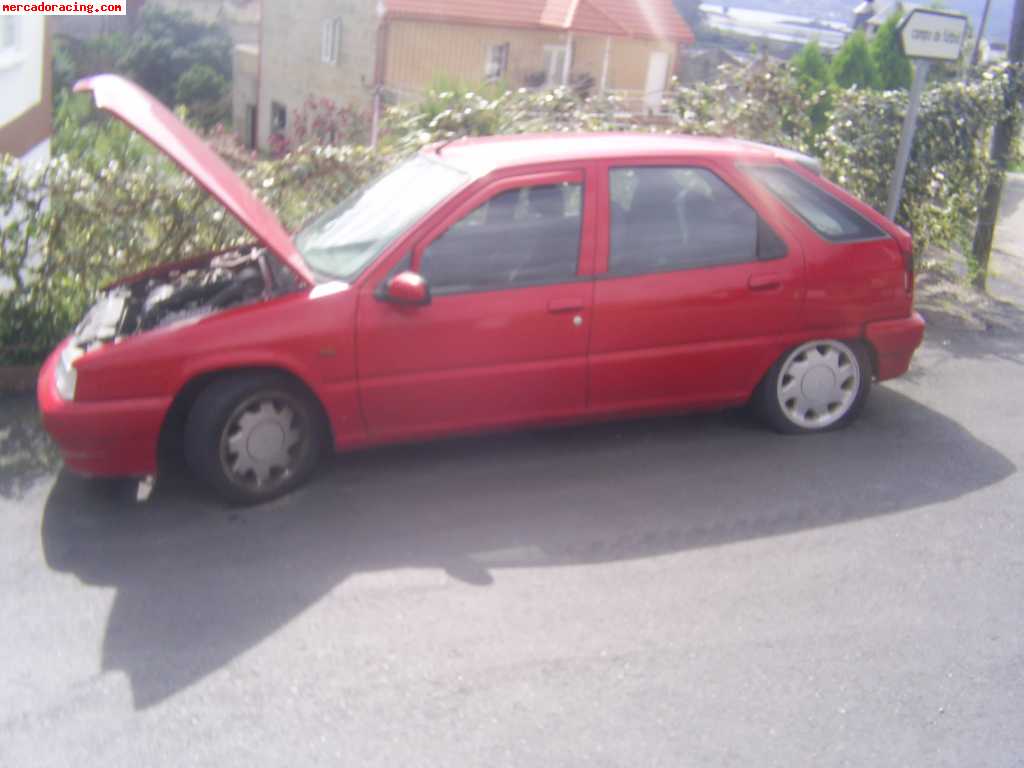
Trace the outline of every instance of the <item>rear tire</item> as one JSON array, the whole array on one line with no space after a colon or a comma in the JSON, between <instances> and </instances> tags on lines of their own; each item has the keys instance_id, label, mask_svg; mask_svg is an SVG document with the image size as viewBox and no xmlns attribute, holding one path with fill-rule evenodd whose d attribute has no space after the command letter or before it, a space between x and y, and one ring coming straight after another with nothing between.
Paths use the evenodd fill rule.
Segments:
<instances>
[{"instance_id":1,"label":"rear tire","mask_svg":"<svg viewBox=\"0 0 1024 768\"><path fill-rule=\"evenodd\" d=\"M193 474L210 486L228 501L237 504L256 504L281 496L306 481L316 468L324 445L324 426L320 422L320 410L305 391L284 375L270 373L233 375L215 380L199 394L186 419L184 441L186 463Z\"/></svg>"},{"instance_id":2,"label":"rear tire","mask_svg":"<svg viewBox=\"0 0 1024 768\"><path fill-rule=\"evenodd\" d=\"M870 358L862 344L828 339L822 339L799 345L783 354L767 373L755 393L753 403L756 413L770 426L781 433L792 434L824 432L843 428L858 417L866 402L871 386L872 369Z\"/></svg>"}]
</instances>

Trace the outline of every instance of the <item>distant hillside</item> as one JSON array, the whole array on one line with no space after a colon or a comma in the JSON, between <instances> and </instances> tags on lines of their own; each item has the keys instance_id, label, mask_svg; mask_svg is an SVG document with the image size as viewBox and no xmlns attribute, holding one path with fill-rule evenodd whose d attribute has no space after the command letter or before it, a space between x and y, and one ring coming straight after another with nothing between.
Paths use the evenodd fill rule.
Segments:
<instances>
[{"instance_id":1,"label":"distant hillside","mask_svg":"<svg viewBox=\"0 0 1024 768\"><path fill-rule=\"evenodd\" d=\"M744 8L839 20L847 22L852 21L852 10L860 0L787 0L737 0L729 4L739 8ZM993 0L986 36L991 40L999 42L1008 42L1012 12L1012 4L1006 0ZM941 5L967 13L971 18L974 29L979 26L984 7L984 0L947 0ZM917 0L923 5L931 5L927 0ZM714 0L722 4L726 0Z\"/></svg>"}]
</instances>

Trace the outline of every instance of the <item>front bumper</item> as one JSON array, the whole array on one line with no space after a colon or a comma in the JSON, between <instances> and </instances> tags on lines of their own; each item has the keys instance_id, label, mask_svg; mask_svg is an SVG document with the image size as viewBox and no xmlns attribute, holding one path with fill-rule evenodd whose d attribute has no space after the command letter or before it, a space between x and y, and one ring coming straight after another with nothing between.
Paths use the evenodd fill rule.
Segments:
<instances>
[{"instance_id":1,"label":"front bumper","mask_svg":"<svg viewBox=\"0 0 1024 768\"><path fill-rule=\"evenodd\" d=\"M914 311L908 318L868 323L865 332L866 338L872 345L876 353L876 376L879 381L895 378L905 373L909 368L912 356L923 340L925 325L923 317Z\"/></svg>"},{"instance_id":2,"label":"front bumper","mask_svg":"<svg viewBox=\"0 0 1024 768\"><path fill-rule=\"evenodd\" d=\"M63 342L50 356L42 367L37 384L37 399L44 427L57 444L66 465L78 473L91 476L141 476L155 474L157 467L157 445L164 418L171 404L171 398L153 398L92 402L63 401L56 389L55 373L60 354L67 342Z\"/></svg>"}]
</instances>

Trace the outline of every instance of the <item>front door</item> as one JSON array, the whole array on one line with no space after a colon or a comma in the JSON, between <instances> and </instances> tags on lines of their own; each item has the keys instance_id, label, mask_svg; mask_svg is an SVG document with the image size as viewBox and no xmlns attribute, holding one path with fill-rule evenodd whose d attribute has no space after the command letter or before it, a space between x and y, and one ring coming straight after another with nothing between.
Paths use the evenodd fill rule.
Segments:
<instances>
[{"instance_id":1,"label":"front door","mask_svg":"<svg viewBox=\"0 0 1024 768\"><path fill-rule=\"evenodd\" d=\"M651 113L660 113L662 108L662 101L668 74L669 56L667 52L661 51L655 51L650 54L646 79L644 101L646 110Z\"/></svg>"},{"instance_id":2,"label":"front door","mask_svg":"<svg viewBox=\"0 0 1024 768\"><path fill-rule=\"evenodd\" d=\"M431 303L415 307L399 306L381 298L379 285L367 285L360 297L357 348L361 397L370 437L374 440L404 439L449 432L577 417L585 411L587 356L593 286L590 273L596 198L589 200L582 170L504 179L472 194L446 221L415 246L411 259L392 270L410 268L424 276L431 290Z\"/></svg>"},{"instance_id":3,"label":"front door","mask_svg":"<svg viewBox=\"0 0 1024 768\"><path fill-rule=\"evenodd\" d=\"M257 117L258 113L256 105L246 105L246 122L245 129L246 147L250 149L256 148L258 139L257 127Z\"/></svg>"},{"instance_id":4,"label":"front door","mask_svg":"<svg viewBox=\"0 0 1024 768\"><path fill-rule=\"evenodd\" d=\"M712 169L700 166L640 165L632 167L613 167L608 170L607 228L602 227L595 291L590 384L591 408L596 412L713 405L746 399L760 374L785 347L784 335L798 329L803 298L803 259L799 243L788 234L770 227L741 195Z\"/></svg>"}]
</instances>

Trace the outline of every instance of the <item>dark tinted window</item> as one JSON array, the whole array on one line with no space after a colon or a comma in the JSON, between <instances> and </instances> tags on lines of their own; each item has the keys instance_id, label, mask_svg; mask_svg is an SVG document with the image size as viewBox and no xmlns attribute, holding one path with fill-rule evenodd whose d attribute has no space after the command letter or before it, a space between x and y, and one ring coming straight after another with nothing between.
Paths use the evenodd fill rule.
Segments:
<instances>
[{"instance_id":1,"label":"dark tinted window","mask_svg":"<svg viewBox=\"0 0 1024 768\"><path fill-rule=\"evenodd\" d=\"M453 225L424 251L420 269L434 292L481 289L572 279L576 274L580 242L582 199L582 185L566 184L527 187L500 193Z\"/></svg>"},{"instance_id":2,"label":"dark tinted window","mask_svg":"<svg viewBox=\"0 0 1024 768\"><path fill-rule=\"evenodd\" d=\"M782 166L757 166L744 169L750 174L821 236L835 242L843 242L887 237L885 233L858 213L835 198L823 189L794 172Z\"/></svg>"},{"instance_id":3,"label":"dark tinted window","mask_svg":"<svg viewBox=\"0 0 1024 768\"><path fill-rule=\"evenodd\" d=\"M617 274L630 274L748 262L757 259L760 223L753 209L712 172L700 168L639 167L613 169L610 174L611 233L610 272ZM785 256L785 245L775 237L776 243L783 249L773 257Z\"/></svg>"}]
</instances>

